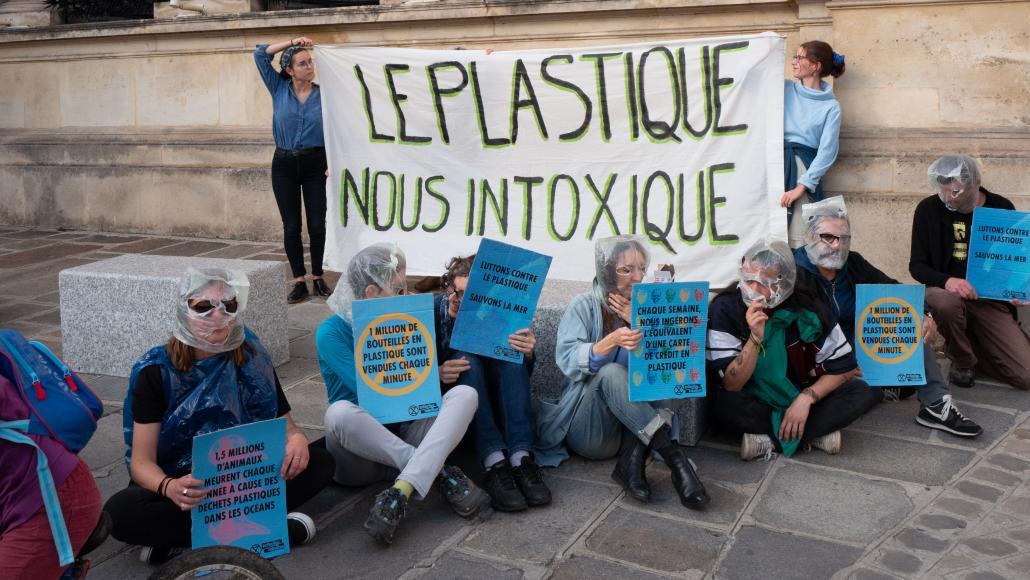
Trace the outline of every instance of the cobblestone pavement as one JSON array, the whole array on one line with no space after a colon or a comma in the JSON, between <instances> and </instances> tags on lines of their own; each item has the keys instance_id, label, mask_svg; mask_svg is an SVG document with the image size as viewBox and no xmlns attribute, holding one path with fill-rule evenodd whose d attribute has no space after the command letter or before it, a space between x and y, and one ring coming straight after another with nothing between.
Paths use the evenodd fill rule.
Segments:
<instances>
[{"instance_id":1,"label":"cobblestone pavement","mask_svg":"<svg viewBox=\"0 0 1030 580\"><path fill-rule=\"evenodd\" d=\"M738 441L710 436L688 452L698 464L713 501L705 512L683 510L672 493L664 465L651 465L648 474L657 494L653 503L644 505L627 498L609 477L614 462L573 460L545 476L555 495L554 505L514 515L497 513L485 521L467 522L455 516L436 495L414 506L390 549L379 549L360 528L372 499L382 486L360 489L328 488L303 508L317 519L320 531L314 543L274 562L287 578L628 578L942 578L975 579L1030 578L1030 394L981 380L974 389L953 393L962 411L986 427L979 439L963 440L917 426L915 400L883 404L844 432L843 453L833 457L817 452L744 464L736 457ZM49 231L0 226L0 325L12 327L61 351L57 277L62 269L130 252L134 253L286 260L279 245L164 237ZM313 328L330 313L322 301L314 300L289 308L291 361L277 369L297 419L313 438L320 436L326 395L317 366ZM105 498L127 484L120 425L126 379L87 374L86 379L105 400L106 416L82 456L91 467ZM109 540L96 554L91 578L145 577L150 570L137 560L137 549Z\"/></svg>"}]
</instances>

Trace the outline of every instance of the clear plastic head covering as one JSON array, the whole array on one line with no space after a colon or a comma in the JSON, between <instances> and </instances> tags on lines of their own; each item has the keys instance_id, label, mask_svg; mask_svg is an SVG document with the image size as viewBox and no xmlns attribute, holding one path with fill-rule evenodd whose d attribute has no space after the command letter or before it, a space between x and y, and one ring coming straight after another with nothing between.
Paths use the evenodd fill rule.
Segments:
<instances>
[{"instance_id":1,"label":"clear plastic head covering","mask_svg":"<svg viewBox=\"0 0 1030 580\"><path fill-rule=\"evenodd\" d=\"M739 272L739 286L743 301L749 305L756 300L762 302L769 308L774 308L780 305L793 293L796 280L796 265L791 250L785 242L777 239L767 239L758 242L747 249L741 261ZM751 288L748 282L757 282L769 290L769 297Z\"/></svg>"},{"instance_id":2,"label":"clear plastic head covering","mask_svg":"<svg viewBox=\"0 0 1030 580\"><path fill-rule=\"evenodd\" d=\"M619 265L619 258L628 251L633 250L644 256L643 273L646 274L651 258L644 236L621 235L600 239L595 242L595 279L594 290L599 301L605 308L609 308L607 297L609 293L617 291L620 277L616 271Z\"/></svg>"},{"instance_id":3,"label":"clear plastic head covering","mask_svg":"<svg viewBox=\"0 0 1030 580\"><path fill-rule=\"evenodd\" d=\"M850 223L843 197L835 196L813 203L802 205L802 215L806 224L805 249L808 258L814 265L836 270L842 268L850 251L851 234ZM823 238L828 235L837 237L837 241L828 241Z\"/></svg>"},{"instance_id":4,"label":"clear plastic head covering","mask_svg":"<svg viewBox=\"0 0 1030 580\"><path fill-rule=\"evenodd\" d=\"M176 306L176 326L172 334L184 344L208 352L227 352L238 348L245 340L242 315L246 307L250 285L247 276L242 272L220 269L206 269L198 270L191 267L187 271L181 283L179 297Z\"/></svg>"},{"instance_id":5,"label":"clear plastic head covering","mask_svg":"<svg viewBox=\"0 0 1030 580\"><path fill-rule=\"evenodd\" d=\"M981 171L976 161L971 157L964 155L947 155L937 159L928 167L928 179L931 187L938 195L947 208L951 211L967 214L973 211L979 196L979 187L981 183Z\"/></svg>"},{"instance_id":6,"label":"clear plastic head covering","mask_svg":"<svg viewBox=\"0 0 1030 580\"><path fill-rule=\"evenodd\" d=\"M327 303L336 314L347 320L351 320L351 307L354 300L366 299L365 288L370 285L387 291L392 295L401 294L405 287L394 288L396 275L406 270L406 261L404 253L395 243L377 243L360 250L349 262L347 269Z\"/></svg>"}]
</instances>

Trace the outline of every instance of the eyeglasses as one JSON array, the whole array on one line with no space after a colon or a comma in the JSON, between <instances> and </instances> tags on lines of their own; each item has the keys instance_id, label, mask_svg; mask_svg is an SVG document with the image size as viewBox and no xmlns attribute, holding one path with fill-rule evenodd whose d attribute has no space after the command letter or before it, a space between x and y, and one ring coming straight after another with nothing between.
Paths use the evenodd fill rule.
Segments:
<instances>
[{"instance_id":1,"label":"eyeglasses","mask_svg":"<svg viewBox=\"0 0 1030 580\"><path fill-rule=\"evenodd\" d=\"M791 61L793 62L797 62L801 60L808 60L812 61L806 56L808 55L799 55L795 54L797 55L792 56Z\"/></svg>"},{"instance_id":2,"label":"eyeglasses","mask_svg":"<svg viewBox=\"0 0 1030 580\"><path fill-rule=\"evenodd\" d=\"M227 314L235 314L239 306L236 298L223 301L200 300L192 303L188 303L188 307L194 312L203 315L208 315L216 308Z\"/></svg>"},{"instance_id":3,"label":"eyeglasses","mask_svg":"<svg viewBox=\"0 0 1030 580\"><path fill-rule=\"evenodd\" d=\"M820 233L819 236L821 240L827 244L831 245L835 243L850 242L851 236L849 235L838 236L833 234L827 233Z\"/></svg>"},{"instance_id":4,"label":"eyeglasses","mask_svg":"<svg viewBox=\"0 0 1030 580\"><path fill-rule=\"evenodd\" d=\"M465 292L465 290L453 290L450 292L450 296L454 298L460 303L463 299Z\"/></svg>"},{"instance_id":5,"label":"eyeglasses","mask_svg":"<svg viewBox=\"0 0 1030 580\"><path fill-rule=\"evenodd\" d=\"M647 270L643 267L631 266L620 266L615 269L615 271L618 276L625 277L629 276L636 272L637 273L645 274Z\"/></svg>"}]
</instances>

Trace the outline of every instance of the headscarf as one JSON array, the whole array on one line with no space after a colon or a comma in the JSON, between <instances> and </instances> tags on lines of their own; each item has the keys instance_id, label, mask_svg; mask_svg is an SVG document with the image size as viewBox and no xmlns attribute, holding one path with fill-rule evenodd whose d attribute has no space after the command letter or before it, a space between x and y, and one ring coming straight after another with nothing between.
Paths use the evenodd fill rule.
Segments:
<instances>
[{"instance_id":1,"label":"headscarf","mask_svg":"<svg viewBox=\"0 0 1030 580\"><path fill-rule=\"evenodd\" d=\"M221 269L208 269L198 270L190 267L181 281L179 299L176 305L176 325L172 334L184 344L207 352L221 353L236 350L244 341L243 313L246 307L250 284L246 275L241 272ZM221 341L212 341L213 333L229 327L228 337ZM197 311L197 301L213 306L205 312ZM189 305L191 300L195 302L194 308Z\"/></svg>"}]
</instances>

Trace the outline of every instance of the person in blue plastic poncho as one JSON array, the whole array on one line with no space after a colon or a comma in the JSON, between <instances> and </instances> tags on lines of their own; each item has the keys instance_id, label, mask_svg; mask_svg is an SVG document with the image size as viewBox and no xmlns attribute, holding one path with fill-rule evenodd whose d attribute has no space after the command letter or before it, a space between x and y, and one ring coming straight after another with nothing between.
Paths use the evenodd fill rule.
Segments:
<instances>
[{"instance_id":1,"label":"person in blue plastic poncho","mask_svg":"<svg viewBox=\"0 0 1030 580\"><path fill-rule=\"evenodd\" d=\"M440 410L436 417L383 425L360 406L357 394L352 301L402 295L406 293L406 261L403 252L394 244L378 243L362 249L351 260L337 290L328 303L335 312L318 327L316 334L318 357L330 404L325 415L327 448L336 460L335 482L348 486L364 486L381 481L393 481L393 485L377 495L364 525L364 530L383 546L392 545L398 527L407 513L410 497L425 498L435 486L458 516L473 518L489 505L490 498L457 467L444 464L448 456L459 444L475 414L478 403L477 390L462 384L454 385L443 394Z\"/></svg>"},{"instance_id":2,"label":"person in blue plastic poncho","mask_svg":"<svg viewBox=\"0 0 1030 580\"><path fill-rule=\"evenodd\" d=\"M325 448L310 444L289 415L290 407L275 372L270 356L255 335L245 328L242 318L250 284L242 273L218 270L190 271L186 274L178 302L176 328L167 344L150 349L132 368L124 409L124 429L131 480L129 486L109 499L104 508L112 517L111 535L124 543L144 546L140 556L145 563L158 564L191 544L191 511L206 495L201 482L191 476L193 436L256 421L285 416L287 423L286 450L281 472L286 481L287 508L291 510L305 502L330 482L336 464ZM314 537L315 525L309 516L294 511L286 517L291 545L303 544Z\"/></svg>"},{"instance_id":3,"label":"person in blue plastic poncho","mask_svg":"<svg viewBox=\"0 0 1030 580\"><path fill-rule=\"evenodd\" d=\"M650 261L644 239L636 236L617 236L598 240L595 244L596 273L592 290L574 297L563 315L557 331L555 361L567 378L563 393L559 401L541 401L537 416L537 442L540 464L552 467L568 457L566 445L578 454L591 459L604 459L620 455L612 475L635 500L649 503L652 492L645 476L646 462L652 450L659 454L670 469L672 482L682 504L689 509L700 509L709 502L709 496L682 448L672 427L673 413L659 403L629 401L628 353L640 344L643 334L630 326L630 297L633 284L642 282Z\"/></svg>"}]
</instances>

